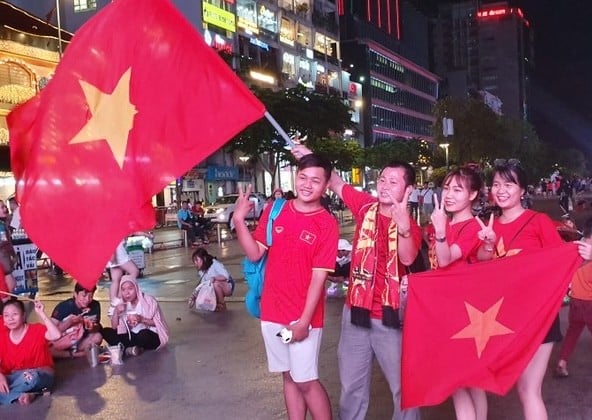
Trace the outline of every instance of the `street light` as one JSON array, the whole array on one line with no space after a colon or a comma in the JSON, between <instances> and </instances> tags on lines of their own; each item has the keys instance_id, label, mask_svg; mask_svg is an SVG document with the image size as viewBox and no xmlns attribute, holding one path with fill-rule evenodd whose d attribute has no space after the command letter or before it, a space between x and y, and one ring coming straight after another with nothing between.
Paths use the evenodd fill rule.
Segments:
<instances>
[{"instance_id":1,"label":"street light","mask_svg":"<svg viewBox=\"0 0 592 420\"><path fill-rule=\"evenodd\" d=\"M450 144L448 143L443 143L439 145L439 146L445 150L446 167L448 170L449 164L449 148Z\"/></svg>"}]
</instances>

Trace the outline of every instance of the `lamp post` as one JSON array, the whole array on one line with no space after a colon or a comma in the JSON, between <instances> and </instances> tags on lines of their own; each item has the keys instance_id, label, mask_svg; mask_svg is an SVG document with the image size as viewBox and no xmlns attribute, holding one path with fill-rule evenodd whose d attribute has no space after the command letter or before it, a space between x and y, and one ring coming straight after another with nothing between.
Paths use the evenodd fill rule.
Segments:
<instances>
[{"instance_id":1,"label":"lamp post","mask_svg":"<svg viewBox=\"0 0 592 420\"><path fill-rule=\"evenodd\" d=\"M442 148L446 151L445 152L446 167L448 170L449 164L449 143L443 143L438 146Z\"/></svg>"}]
</instances>

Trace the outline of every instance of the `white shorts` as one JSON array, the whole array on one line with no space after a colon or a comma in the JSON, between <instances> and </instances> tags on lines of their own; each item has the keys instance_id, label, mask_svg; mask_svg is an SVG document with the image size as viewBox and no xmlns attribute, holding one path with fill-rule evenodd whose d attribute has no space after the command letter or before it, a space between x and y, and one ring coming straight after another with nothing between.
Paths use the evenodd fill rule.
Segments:
<instances>
[{"instance_id":1,"label":"white shorts","mask_svg":"<svg viewBox=\"0 0 592 420\"><path fill-rule=\"evenodd\" d=\"M294 382L302 383L318 379L318 359L322 335L322 328L314 328L309 331L309 335L304 341L287 344L283 343L281 339L277 334L285 325L280 324L267 321L261 321L261 330L265 345L268 363L268 368L270 372L289 372Z\"/></svg>"},{"instance_id":2,"label":"white shorts","mask_svg":"<svg viewBox=\"0 0 592 420\"><path fill-rule=\"evenodd\" d=\"M130 258L125 247L125 241L122 241L118 246L115 251L110 261L108 262L107 267L110 268L118 267L127 262L130 261Z\"/></svg>"}]
</instances>

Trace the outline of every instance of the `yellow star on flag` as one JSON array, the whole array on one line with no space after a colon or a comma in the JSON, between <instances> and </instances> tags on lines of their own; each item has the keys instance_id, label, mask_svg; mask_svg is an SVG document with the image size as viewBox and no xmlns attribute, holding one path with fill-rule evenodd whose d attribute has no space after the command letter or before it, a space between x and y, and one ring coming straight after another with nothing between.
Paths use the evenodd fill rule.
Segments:
<instances>
[{"instance_id":1,"label":"yellow star on flag","mask_svg":"<svg viewBox=\"0 0 592 420\"><path fill-rule=\"evenodd\" d=\"M478 358L480 358L482 353L491 337L496 336L514 333L514 331L505 326L496 320L498 314L504 299L503 297L491 307L484 312L478 310L467 302L464 303L470 320L468 325L450 338L457 339L469 338L474 339Z\"/></svg>"},{"instance_id":2,"label":"yellow star on flag","mask_svg":"<svg viewBox=\"0 0 592 420\"><path fill-rule=\"evenodd\" d=\"M108 144L118 165L122 170L126 152L129 132L133 128L134 116L137 112L136 108L130 101L129 97L131 68L128 68L119 79L112 93L105 93L94 86L82 80L79 81L87 102L90 111L91 117L77 134L68 143L73 144L105 140Z\"/></svg>"}]
</instances>

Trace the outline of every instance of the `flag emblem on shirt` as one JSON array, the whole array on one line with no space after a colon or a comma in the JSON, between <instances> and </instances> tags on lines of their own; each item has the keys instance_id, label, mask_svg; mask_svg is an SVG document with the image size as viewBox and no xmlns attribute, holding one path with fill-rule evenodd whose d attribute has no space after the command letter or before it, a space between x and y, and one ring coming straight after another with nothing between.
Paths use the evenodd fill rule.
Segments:
<instances>
[{"instance_id":1,"label":"flag emblem on shirt","mask_svg":"<svg viewBox=\"0 0 592 420\"><path fill-rule=\"evenodd\" d=\"M311 245L313 244L316 239L316 235L315 235L312 233L305 230L301 232L300 236L300 240L301 240Z\"/></svg>"}]
</instances>

